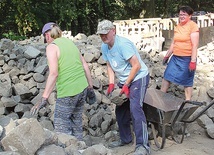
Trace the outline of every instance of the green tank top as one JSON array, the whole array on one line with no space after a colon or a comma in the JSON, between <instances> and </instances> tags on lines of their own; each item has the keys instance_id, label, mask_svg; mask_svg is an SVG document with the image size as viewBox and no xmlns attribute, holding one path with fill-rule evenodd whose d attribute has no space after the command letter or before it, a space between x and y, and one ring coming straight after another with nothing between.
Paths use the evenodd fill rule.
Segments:
<instances>
[{"instance_id":1,"label":"green tank top","mask_svg":"<svg viewBox=\"0 0 214 155\"><path fill-rule=\"evenodd\" d=\"M57 94L57 98L61 98L76 95L82 92L88 85L81 59L80 58L80 53L78 49L74 43L69 39L61 37L54 40L53 44L54 43L59 47L60 51L60 56L58 60L58 75L56 83Z\"/></svg>"}]
</instances>

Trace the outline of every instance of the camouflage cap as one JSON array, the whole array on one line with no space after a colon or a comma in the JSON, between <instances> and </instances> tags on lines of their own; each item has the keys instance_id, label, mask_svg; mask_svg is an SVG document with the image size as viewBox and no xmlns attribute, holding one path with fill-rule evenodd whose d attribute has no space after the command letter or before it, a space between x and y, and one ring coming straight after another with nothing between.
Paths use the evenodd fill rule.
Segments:
<instances>
[{"instance_id":1,"label":"camouflage cap","mask_svg":"<svg viewBox=\"0 0 214 155\"><path fill-rule=\"evenodd\" d=\"M97 28L97 33L95 34L106 34L113 28L115 28L112 22L108 20L104 20L100 22L99 21Z\"/></svg>"}]
</instances>

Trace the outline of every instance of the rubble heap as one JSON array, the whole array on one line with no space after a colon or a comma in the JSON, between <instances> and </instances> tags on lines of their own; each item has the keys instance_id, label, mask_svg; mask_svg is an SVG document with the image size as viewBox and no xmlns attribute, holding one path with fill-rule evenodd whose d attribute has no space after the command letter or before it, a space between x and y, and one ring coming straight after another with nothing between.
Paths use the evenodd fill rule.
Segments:
<instances>
[{"instance_id":1,"label":"rubble heap","mask_svg":"<svg viewBox=\"0 0 214 155\"><path fill-rule=\"evenodd\" d=\"M115 105L105 94L108 84L106 63L102 58L102 54L100 50L101 42L100 37L96 35L87 36L83 34L79 34L73 37L68 32L64 32L64 36L73 40L89 65L93 79L93 85L97 98L97 102L92 105L86 103L83 116L84 136L84 141L78 141L75 137L62 134L56 134L53 130L53 114L56 95L56 90L53 91L49 99L49 106L40 110L37 116L30 116L30 108L39 101L44 90L46 81L48 74L48 67L45 52L46 45L43 44L41 36L34 37L21 41L14 41L7 39L1 39L0 44L0 124L0 132L2 151L19 155L29 155L36 154L40 155L47 154L54 154L54 152L61 155L66 154L81 154L85 155L98 153L111 155L112 151L105 147L106 143L118 138L116 118L114 113ZM212 42L198 49L198 62L194 85L193 96L192 100L206 102L208 105L214 98L214 71L213 67L214 63L214 42ZM150 70L150 82L149 87L152 88L160 89L163 73L166 66L162 66L162 60L166 51L139 50L140 55ZM208 138L214 138L214 107L211 108L197 120L198 124L204 128L208 134ZM184 98L184 92L183 87L172 84L168 92L178 97ZM197 113L202 108L198 108Z\"/></svg>"}]
</instances>

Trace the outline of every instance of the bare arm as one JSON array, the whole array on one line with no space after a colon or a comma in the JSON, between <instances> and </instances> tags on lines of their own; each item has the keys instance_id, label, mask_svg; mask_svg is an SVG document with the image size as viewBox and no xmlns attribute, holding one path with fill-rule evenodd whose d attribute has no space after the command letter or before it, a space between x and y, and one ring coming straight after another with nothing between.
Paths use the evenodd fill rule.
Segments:
<instances>
[{"instance_id":1,"label":"bare arm","mask_svg":"<svg viewBox=\"0 0 214 155\"><path fill-rule=\"evenodd\" d=\"M169 49L166 54L166 55L164 56L169 57L171 56L173 52L174 40L175 39L173 39Z\"/></svg>"},{"instance_id":2,"label":"bare arm","mask_svg":"<svg viewBox=\"0 0 214 155\"><path fill-rule=\"evenodd\" d=\"M125 84L129 85L132 81L136 75L139 70L140 70L141 66L140 62L138 60L136 55L132 56L129 60L130 64L131 64L132 68L128 77L125 83Z\"/></svg>"},{"instance_id":3,"label":"bare arm","mask_svg":"<svg viewBox=\"0 0 214 155\"><path fill-rule=\"evenodd\" d=\"M91 74L87 63L81 54L80 53L80 57L84 68L85 73L89 86L89 88L93 88L93 86Z\"/></svg>"},{"instance_id":4,"label":"bare arm","mask_svg":"<svg viewBox=\"0 0 214 155\"><path fill-rule=\"evenodd\" d=\"M107 63L107 70L109 82L109 84L112 83L114 84L114 79L115 81L114 77L114 75L115 77L114 72L109 63L108 61Z\"/></svg>"},{"instance_id":5,"label":"bare arm","mask_svg":"<svg viewBox=\"0 0 214 155\"><path fill-rule=\"evenodd\" d=\"M191 62L196 62L197 54L197 50L199 42L199 32L195 32L191 34L190 37L191 37L192 49Z\"/></svg>"},{"instance_id":6,"label":"bare arm","mask_svg":"<svg viewBox=\"0 0 214 155\"><path fill-rule=\"evenodd\" d=\"M49 44L51 45L48 45L46 49L46 53L49 65L49 73L46 84L44 92L42 96L42 97L47 98L49 97L52 91L55 86L58 75L58 58L59 50L57 46L53 44Z\"/></svg>"}]
</instances>

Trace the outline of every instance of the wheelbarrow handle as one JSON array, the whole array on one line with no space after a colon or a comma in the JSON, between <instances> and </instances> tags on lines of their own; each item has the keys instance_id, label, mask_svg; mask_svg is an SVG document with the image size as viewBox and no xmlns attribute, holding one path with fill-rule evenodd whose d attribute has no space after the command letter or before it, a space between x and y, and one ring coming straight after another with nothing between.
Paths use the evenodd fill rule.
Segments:
<instances>
[{"instance_id":1,"label":"wheelbarrow handle","mask_svg":"<svg viewBox=\"0 0 214 155\"><path fill-rule=\"evenodd\" d=\"M191 101L187 100L183 102L180 107L177 113L172 122L172 126L174 125L183 109L186 103L192 104L194 105L198 105L200 106L205 105L205 102ZM197 114L199 115L194 116L196 117L191 120L181 120L182 122L189 123L193 122L198 118L208 109L214 104L214 100L212 100L210 104L203 109L200 113Z\"/></svg>"},{"instance_id":2,"label":"wheelbarrow handle","mask_svg":"<svg viewBox=\"0 0 214 155\"><path fill-rule=\"evenodd\" d=\"M189 104L201 106L206 104L206 102L202 102L194 101L187 100L185 101L184 102Z\"/></svg>"},{"instance_id":3,"label":"wheelbarrow handle","mask_svg":"<svg viewBox=\"0 0 214 155\"><path fill-rule=\"evenodd\" d=\"M171 126L173 127L179 116L186 103L190 103L192 101L186 101L182 102L182 103L179 109L178 110L178 111L175 116L172 122Z\"/></svg>"},{"instance_id":4,"label":"wheelbarrow handle","mask_svg":"<svg viewBox=\"0 0 214 155\"><path fill-rule=\"evenodd\" d=\"M194 116L195 117L191 119L193 120L182 120L182 122L188 123L192 123L193 122L197 119L203 114L213 105L214 105L214 98L210 103L210 104L203 108L198 114Z\"/></svg>"}]
</instances>

